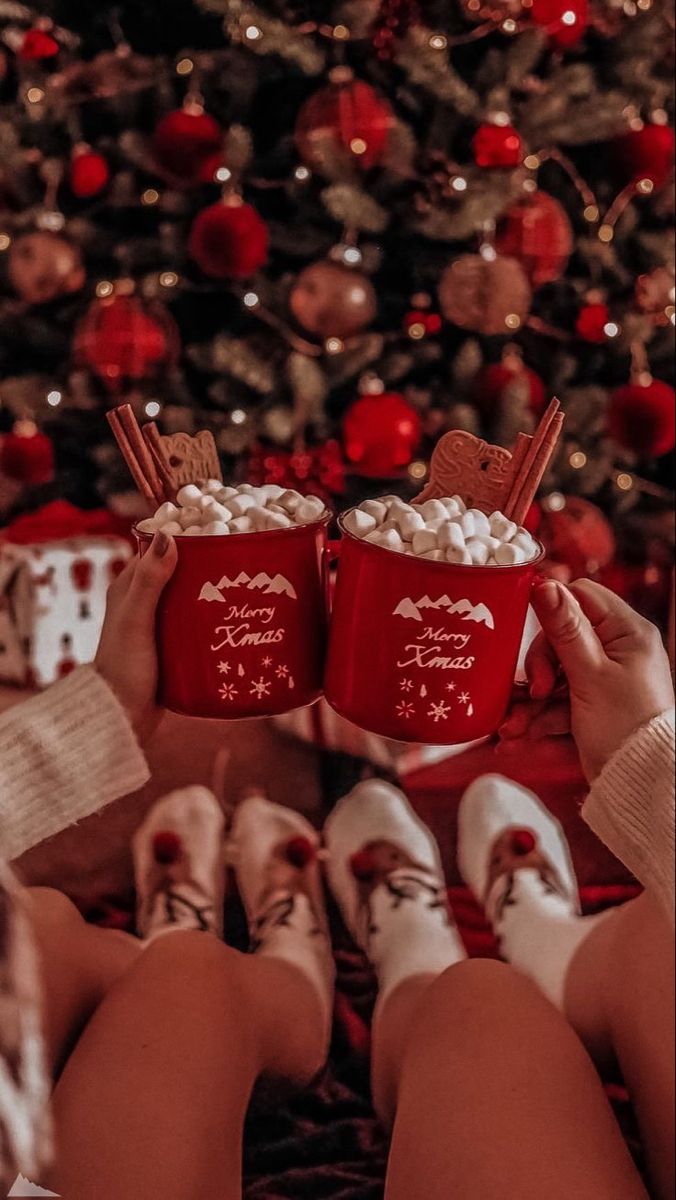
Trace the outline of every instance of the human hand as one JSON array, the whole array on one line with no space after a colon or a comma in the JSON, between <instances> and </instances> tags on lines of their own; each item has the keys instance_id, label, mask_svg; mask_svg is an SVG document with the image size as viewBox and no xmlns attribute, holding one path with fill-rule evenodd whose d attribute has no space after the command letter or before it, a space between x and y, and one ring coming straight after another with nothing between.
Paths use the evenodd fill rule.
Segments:
<instances>
[{"instance_id":1,"label":"human hand","mask_svg":"<svg viewBox=\"0 0 676 1200\"><path fill-rule=\"evenodd\" d=\"M515 706L500 731L503 739L550 736L573 731L585 775L591 784L621 744L638 728L673 705L673 689L668 658L658 629L608 589L586 579L568 586L549 580L540 582L533 590L532 604L542 626L527 655L526 666L532 704Z\"/></svg>"},{"instance_id":2,"label":"human hand","mask_svg":"<svg viewBox=\"0 0 676 1200\"><path fill-rule=\"evenodd\" d=\"M158 531L143 557L134 556L108 590L106 614L94 666L112 689L125 710L139 740L143 741L151 734L161 714L156 704L158 669L155 635L155 617L158 600L176 565L177 553L175 540Z\"/></svg>"}]
</instances>

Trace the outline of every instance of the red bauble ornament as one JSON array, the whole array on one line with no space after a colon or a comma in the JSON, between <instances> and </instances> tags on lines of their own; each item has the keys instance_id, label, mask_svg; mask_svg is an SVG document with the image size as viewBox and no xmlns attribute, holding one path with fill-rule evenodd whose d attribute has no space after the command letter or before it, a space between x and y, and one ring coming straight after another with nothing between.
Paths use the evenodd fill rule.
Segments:
<instances>
[{"instance_id":1,"label":"red bauble ornament","mask_svg":"<svg viewBox=\"0 0 676 1200\"><path fill-rule=\"evenodd\" d=\"M289 304L292 314L300 326L308 333L323 340L333 337L343 339L355 336L366 328L377 315L377 298L371 281L362 272L328 259L313 264L303 270L298 277L290 293Z\"/></svg>"},{"instance_id":2,"label":"red bauble ornament","mask_svg":"<svg viewBox=\"0 0 676 1200\"><path fill-rule=\"evenodd\" d=\"M18 57L25 62L32 62L45 61L55 57L60 52L60 47L57 41L46 31L38 29L33 29L26 32L18 53Z\"/></svg>"},{"instance_id":3,"label":"red bauble ornament","mask_svg":"<svg viewBox=\"0 0 676 1200\"><path fill-rule=\"evenodd\" d=\"M41 230L21 235L14 240L9 251L8 275L10 282L19 296L28 304L41 304L50 302L62 296L73 294L84 286L86 275L79 249L65 238L55 233Z\"/></svg>"},{"instance_id":4,"label":"red bauble ornament","mask_svg":"<svg viewBox=\"0 0 676 1200\"><path fill-rule=\"evenodd\" d=\"M576 322L576 332L581 339L593 344L600 344L605 342L609 339L605 329L611 317L607 305L600 303L591 303L584 306L579 312Z\"/></svg>"},{"instance_id":5,"label":"red bauble ornament","mask_svg":"<svg viewBox=\"0 0 676 1200\"><path fill-rule=\"evenodd\" d=\"M538 531L538 537L544 544L548 559L557 564L564 564L568 569L572 580L591 574L595 574L609 564L614 558L616 546L612 527L601 510L590 502L579 497L566 497L564 507L548 508L545 500L543 507L542 519Z\"/></svg>"},{"instance_id":6,"label":"red bauble ornament","mask_svg":"<svg viewBox=\"0 0 676 1200\"><path fill-rule=\"evenodd\" d=\"M52 481L54 474L54 453L51 439L39 431L31 420L20 420L15 423L13 430L0 440L0 471L6 476L24 485L35 485Z\"/></svg>"},{"instance_id":7,"label":"red bauble ornament","mask_svg":"<svg viewBox=\"0 0 676 1200\"><path fill-rule=\"evenodd\" d=\"M634 452L641 459L657 458L672 453L676 444L676 394L671 386L661 381L651 379L645 383L635 380L614 391L611 397L608 419L608 429L611 436L623 449Z\"/></svg>"},{"instance_id":8,"label":"red bauble ornament","mask_svg":"<svg viewBox=\"0 0 676 1200\"><path fill-rule=\"evenodd\" d=\"M516 259L502 256L492 259L470 254L462 256L449 265L442 274L439 287L440 306L445 317L457 326L487 335L512 334L523 325L530 311L532 296L531 287L522 267Z\"/></svg>"},{"instance_id":9,"label":"red bauble ornament","mask_svg":"<svg viewBox=\"0 0 676 1200\"><path fill-rule=\"evenodd\" d=\"M426 336L434 336L440 332L443 324L441 317L436 313L420 310L412 310L404 317L404 329L413 340L420 340Z\"/></svg>"},{"instance_id":10,"label":"red bauble ornament","mask_svg":"<svg viewBox=\"0 0 676 1200\"><path fill-rule=\"evenodd\" d=\"M69 173L69 187L74 196L80 199L90 199L100 194L110 181L110 169L106 160L102 155L90 150L84 150L74 155L71 161Z\"/></svg>"},{"instance_id":11,"label":"red bauble ornament","mask_svg":"<svg viewBox=\"0 0 676 1200\"><path fill-rule=\"evenodd\" d=\"M144 301L134 295L118 294L94 301L76 330L73 345L74 355L79 364L85 366L100 378L106 386L115 391L126 381L137 381L152 377L177 360L179 349L179 335L174 320L160 303Z\"/></svg>"},{"instance_id":12,"label":"red bauble ornament","mask_svg":"<svg viewBox=\"0 0 676 1200\"><path fill-rule=\"evenodd\" d=\"M369 85L355 78L348 68L336 68L331 74L331 84L309 98L301 108L296 125L295 138L299 153L306 164L321 174L327 172L332 175L334 165L347 165L367 170L381 163L387 150L390 131L396 123L390 104Z\"/></svg>"},{"instance_id":13,"label":"red bauble ornament","mask_svg":"<svg viewBox=\"0 0 676 1200\"><path fill-rule=\"evenodd\" d=\"M486 123L480 125L473 139L472 146L475 161L479 167L487 169L512 169L521 165L524 155L523 141L514 126Z\"/></svg>"},{"instance_id":14,"label":"red bauble ornament","mask_svg":"<svg viewBox=\"0 0 676 1200\"><path fill-rule=\"evenodd\" d=\"M525 196L506 213L499 224L496 233L495 246L500 253L518 259L535 289L559 278L564 274L574 247L574 234L569 218L560 203L546 192L538 191Z\"/></svg>"},{"instance_id":15,"label":"red bauble ornament","mask_svg":"<svg viewBox=\"0 0 676 1200\"><path fill-rule=\"evenodd\" d=\"M398 392L364 395L350 408L343 422L343 434L346 456L357 474L370 478L394 478L411 462L420 443L422 435L422 423L418 413Z\"/></svg>"},{"instance_id":16,"label":"red bauble ornament","mask_svg":"<svg viewBox=\"0 0 676 1200\"><path fill-rule=\"evenodd\" d=\"M627 184L636 183L645 178L652 183L655 190L659 190L665 186L671 175L674 167L675 139L674 131L671 127L662 125L645 125L642 129L630 130L613 141L611 147L618 177Z\"/></svg>"},{"instance_id":17,"label":"red bauble ornament","mask_svg":"<svg viewBox=\"0 0 676 1200\"><path fill-rule=\"evenodd\" d=\"M187 187L199 182L205 162L222 150L223 132L214 118L195 105L171 112L161 119L155 129L152 138L152 148L156 162L161 171L170 176L173 182Z\"/></svg>"},{"instance_id":18,"label":"red bauble ornament","mask_svg":"<svg viewBox=\"0 0 676 1200\"><path fill-rule=\"evenodd\" d=\"M568 48L576 45L584 35L589 23L589 7L588 0L532 0L530 11L530 18L533 23L543 28L549 36L551 43L560 48Z\"/></svg>"},{"instance_id":19,"label":"red bauble ornament","mask_svg":"<svg viewBox=\"0 0 676 1200\"><path fill-rule=\"evenodd\" d=\"M212 278L237 280L249 278L264 265L268 255L269 235L265 222L251 205L240 202L227 201L213 204L198 214L190 231L188 246L190 255L204 273Z\"/></svg>"},{"instance_id":20,"label":"red bauble ornament","mask_svg":"<svg viewBox=\"0 0 676 1200\"><path fill-rule=\"evenodd\" d=\"M483 368L476 377L472 389L472 399L481 413L489 418L502 410L510 388L516 385L523 385L527 390L529 406L534 415L539 416L544 412L547 395L544 382L515 355L508 356L502 361Z\"/></svg>"}]
</instances>

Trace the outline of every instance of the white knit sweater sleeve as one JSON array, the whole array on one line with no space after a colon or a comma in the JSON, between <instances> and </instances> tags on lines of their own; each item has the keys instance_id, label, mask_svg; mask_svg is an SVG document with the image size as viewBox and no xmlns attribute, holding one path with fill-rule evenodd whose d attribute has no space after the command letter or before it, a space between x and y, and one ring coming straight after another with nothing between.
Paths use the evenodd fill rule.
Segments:
<instances>
[{"instance_id":1,"label":"white knit sweater sleeve","mask_svg":"<svg viewBox=\"0 0 676 1200\"><path fill-rule=\"evenodd\" d=\"M582 816L597 835L629 869L643 885L659 899L672 922L675 918L674 817L675 718L673 709L657 717L636 731L613 756L595 782L582 809Z\"/></svg>"},{"instance_id":2,"label":"white knit sweater sleeve","mask_svg":"<svg viewBox=\"0 0 676 1200\"><path fill-rule=\"evenodd\" d=\"M109 804L117 798L141 788L150 776L147 764L120 702L92 666L84 666L37 696L0 715L0 856L11 861L34 845Z\"/></svg>"}]
</instances>

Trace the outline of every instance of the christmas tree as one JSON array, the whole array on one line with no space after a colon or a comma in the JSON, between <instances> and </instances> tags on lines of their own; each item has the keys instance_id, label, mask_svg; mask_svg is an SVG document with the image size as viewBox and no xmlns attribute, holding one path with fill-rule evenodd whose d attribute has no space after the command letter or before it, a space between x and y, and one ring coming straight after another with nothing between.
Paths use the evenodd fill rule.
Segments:
<instances>
[{"instance_id":1,"label":"christmas tree","mask_svg":"<svg viewBox=\"0 0 676 1200\"><path fill-rule=\"evenodd\" d=\"M672 38L667 0L337 0L331 2L216 0L86 6L67 0L30 7L0 0L0 419L3 516L59 494L86 508L104 504L131 513L130 485L104 419L107 408L125 399L167 431L213 429L227 476L287 484L332 497L336 507L383 490L419 491L436 438L448 428L464 428L509 447L519 430L530 431L551 394L560 396L567 416L562 448L543 486L541 511L551 555L575 573L599 571L611 561L617 536L641 564L663 555L674 443L673 336L674 331Z\"/></svg>"}]
</instances>

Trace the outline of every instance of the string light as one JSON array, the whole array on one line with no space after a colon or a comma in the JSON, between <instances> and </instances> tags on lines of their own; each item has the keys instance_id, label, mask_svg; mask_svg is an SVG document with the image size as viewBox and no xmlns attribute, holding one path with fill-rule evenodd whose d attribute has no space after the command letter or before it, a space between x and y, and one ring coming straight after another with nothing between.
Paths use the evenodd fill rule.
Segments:
<instances>
[{"instance_id":1,"label":"string light","mask_svg":"<svg viewBox=\"0 0 676 1200\"><path fill-rule=\"evenodd\" d=\"M609 338L613 338L617 337L620 331L619 326L614 322L607 322L604 327L604 331L605 335Z\"/></svg>"},{"instance_id":2,"label":"string light","mask_svg":"<svg viewBox=\"0 0 676 1200\"><path fill-rule=\"evenodd\" d=\"M599 240L604 243L610 243L614 237L614 228L607 224L603 224L599 229L598 234Z\"/></svg>"},{"instance_id":3,"label":"string light","mask_svg":"<svg viewBox=\"0 0 676 1200\"><path fill-rule=\"evenodd\" d=\"M109 297L112 295L114 290L112 282L108 281L100 281L96 287L96 296L101 299Z\"/></svg>"},{"instance_id":4,"label":"string light","mask_svg":"<svg viewBox=\"0 0 676 1200\"><path fill-rule=\"evenodd\" d=\"M305 182L310 179L311 173L307 167L303 165L299 165L294 172L294 178L300 182Z\"/></svg>"},{"instance_id":5,"label":"string light","mask_svg":"<svg viewBox=\"0 0 676 1200\"><path fill-rule=\"evenodd\" d=\"M350 143L350 148L353 153L358 156L364 155L368 149L368 143L362 138L354 138Z\"/></svg>"},{"instance_id":6,"label":"string light","mask_svg":"<svg viewBox=\"0 0 676 1200\"><path fill-rule=\"evenodd\" d=\"M141 194L141 201L144 206L152 206L157 204L160 198L159 193L155 188L148 188Z\"/></svg>"},{"instance_id":7,"label":"string light","mask_svg":"<svg viewBox=\"0 0 676 1200\"><path fill-rule=\"evenodd\" d=\"M243 303L247 308L252 309L256 308L260 302L259 297L254 291L245 293L243 297Z\"/></svg>"},{"instance_id":8,"label":"string light","mask_svg":"<svg viewBox=\"0 0 676 1200\"><path fill-rule=\"evenodd\" d=\"M428 472L428 465L423 461L413 461L408 468L408 473L410 478L416 481L424 480L427 476Z\"/></svg>"},{"instance_id":9,"label":"string light","mask_svg":"<svg viewBox=\"0 0 676 1200\"><path fill-rule=\"evenodd\" d=\"M523 181L523 190L526 192L532 193L536 191L538 186L535 179L530 178Z\"/></svg>"},{"instance_id":10,"label":"string light","mask_svg":"<svg viewBox=\"0 0 676 1200\"><path fill-rule=\"evenodd\" d=\"M408 328L408 335L413 340L422 340L425 336L426 330L424 325L420 322L413 322Z\"/></svg>"},{"instance_id":11,"label":"string light","mask_svg":"<svg viewBox=\"0 0 676 1200\"><path fill-rule=\"evenodd\" d=\"M345 24L338 24L333 29L333 38L340 41L344 41L349 40L351 35L350 30Z\"/></svg>"},{"instance_id":12,"label":"string light","mask_svg":"<svg viewBox=\"0 0 676 1200\"><path fill-rule=\"evenodd\" d=\"M561 492L552 492L546 499L543 505L548 511L554 512L563 511L566 506L566 498Z\"/></svg>"},{"instance_id":13,"label":"string light","mask_svg":"<svg viewBox=\"0 0 676 1200\"><path fill-rule=\"evenodd\" d=\"M521 319L518 314L510 313L505 319L505 324L508 329L512 330L516 330L520 328L522 323Z\"/></svg>"},{"instance_id":14,"label":"string light","mask_svg":"<svg viewBox=\"0 0 676 1200\"><path fill-rule=\"evenodd\" d=\"M516 21L512 18L508 18L503 21L502 25L502 29L504 33L509 34L513 34L517 32L518 28Z\"/></svg>"},{"instance_id":15,"label":"string light","mask_svg":"<svg viewBox=\"0 0 676 1200\"><path fill-rule=\"evenodd\" d=\"M507 127L510 123L510 118L508 113L504 111L499 111L492 114L490 118L491 123L499 127Z\"/></svg>"},{"instance_id":16,"label":"string light","mask_svg":"<svg viewBox=\"0 0 676 1200\"><path fill-rule=\"evenodd\" d=\"M326 340L325 346L326 352L330 355L334 356L343 352L345 347L343 341L337 337L332 337Z\"/></svg>"},{"instance_id":17,"label":"string light","mask_svg":"<svg viewBox=\"0 0 676 1200\"><path fill-rule=\"evenodd\" d=\"M619 489L627 492L632 490L634 486L634 479L629 473L621 472L616 477L615 483Z\"/></svg>"},{"instance_id":18,"label":"string light","mask_svg":"<svg viewBox=\"0 0 676 1200\"><path fill-rule=\"evenodd\" d=\"M652 112L651 117L654 124L666 125L669 119L667 111L661 107Z\"/></svg>"},{"instance_id":19,"label":"string light","mask_svg":"<svg viewBox=\"0 0 676 1200\"><path fill-rule=\"evenodd\" d=\"M350 266L355 266L361 264L363 260L362 254L358 247L349 246L345 248L342 257L344 262Z\"/></svg>"},{"instance_id":20,"label":"string light","mask_svg":"<svg viewBox=\"0 0 676 1200\"><path fill-rule=\"evenodd\" d=\"M233 425L240 426L246 423L248 417L244 409L233 409L230 415L230 420Z\"/></svg>"},{"instance_id":21,"label":"string light","mask_svg":"<svg viewBox=\"0 0 676 1200\"><path fill-rule=\"evenodd\" d=\"M58 407L62 400L62 393L57 390L52 390L47 394L46 399L47 404L52 407Z\"/></svg>"},{"instance_id":22,"label":"string light","mask_svg":"<svg viewBox=\"0 0 676 1200\"><path fill-rule=\"evenodd\" d=\"M0 252L4 252L10 247L11 243L11 237L7 234L0 234Z\"/></svg>"},{"instance_id":23,"label":"string light","mask_svg":"<svg viewBox=\"0 0 676 1200\"><path fill-rule=\"evenodd\" d=\"M457 176L452 180L451 185L452 189L457 192L460 193L467 191L468 185L467 179L461 176Z\"/></svg>"},{"instance_id":24,"label":"string light","mask_svg":"<svg viewBox=\"0 0 676 1200\"><path fill-rule=\"evenodd\" d=\"M598 206L594 204L591 204L586 206L583 213L585 220L591 223L595 223L599 220L600 214Z\"/></svg>"},{"instance_id":25,"label":"string light","mask_svg":"<svg viewBox=\"0 0 676 1200\"><path fill-rule=\"evenodd\" d=\"M429 40L429 44L432 49L439 50L445 50L448 46L448 40L446 36L442 34L433 34Z\"/></svg>"},{"instance_id":26,"label":"string light","mask_svg":"<svg viewBox=\"0 0 676 1200\"><path fill-rule=\"evenodd\" d=\"M35 86L28 89L26 93L26 98L29 104L36 104L40 103L44 100L45 96L44 90Z\"/></svg>"},{"instance_id":27,"label":"string light","mask_svg":"<svg viewBox=\"0 0 676 1200\"><path fill-rule=\"evenodd\" d=\"M155 400L150 400L145 404L144 411L147 416L152 419L156 418L161 413L161 404Z\"/></svg>"},{"instance_id":28,"label":"string light","mask_svg":"<svg viewBox=\"0 0 676 1200\"><path fill-rule=\"evenodd\" d=\"M529 154L524 161L524 166L530 170L537 170L541 164L541 160L537 154Z\"/></svg>"},{"instance_id":29,"label":"string light","mask_svg":"<svg viewBox=\"0 0 676 1200\"><path fill-rule=\"evenodd\" d=\"M262 30L257 25L249 25L245 31L245 36L248 41L258 41L262 36Z\"/></svg>"},{"instance_id":30,"label":"string light","mask_svg":"<svg viewBox=\"0 0 676 1200\"><path fill-rule=\"evenodd\" d=\"M183 58L176 64L176 73L180 76L186 76L192 73L194 69L194 62L189 58Z\"/></svg>"},{"instance_id":31,"label":"string light","mask_svg":"<svg viewBox=\"0 0 676 1200\"><path fill-rule=\"evenodd\" d=\"M225 166L223 165L218 167L214 176L217 183L227 183L232 177L232 172Z\"/></svg>"},{"instance_id":32,"label":"string light","mask_svg":"<svg viewBox=\"0 0 676 1200\"><path fill-rule=\"evenodd\" d=\"M571 10L566 10L562 15L561 20L563 24L569 27L574 26L577 22L577 16L575 12Z\"/></svg>"},{"instance_id":33,"label":"string light","mask_svg":"<svg viewBox=\"0 0 676 1200\"><path fill-rule=\"evenodd\" d=\"M483 259L488 262L494 262L497 258L497 253L494 246L489 243L484 243L480 248L480 254Z\"/></svg>"},{"instance_id":34,"label":"string light","mask_svg":"<svg viewBox=\"0 0 676 1200\"><path fill-rule=\"evenodd\" d=\"M648 195L652 193L654 189L654 183L651 179L643 178L636 185L637 189L641 194Z\"/></svg>"},{"instance_id":35,"label":"string light","mask_svg":"<svg viewBox=\"0 0 676 1200\"><path fill-rule=\"evenodd\" d=\"M162 287L169 288L175 287L179 281L179 276L174 272L169 271L165 272L162 272L159 277L159 282Z\"/></svg>"},{"instance_id":36,"label":"string light","mask_svg":"<svg viewBox=\"0 0 676 1200\"><path fill-rule=\"evenodd\" d=\"M578 451L571 454L569 461L572 468L578 470L583 469L586 465L588 461L587 455L583 451Z\"/></svg>"}]
</instances>

